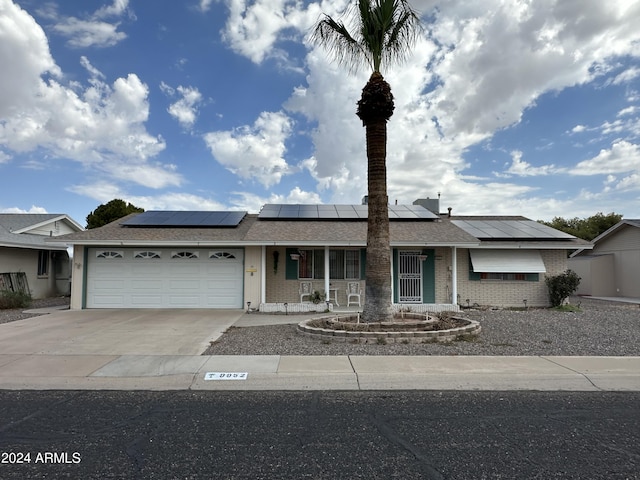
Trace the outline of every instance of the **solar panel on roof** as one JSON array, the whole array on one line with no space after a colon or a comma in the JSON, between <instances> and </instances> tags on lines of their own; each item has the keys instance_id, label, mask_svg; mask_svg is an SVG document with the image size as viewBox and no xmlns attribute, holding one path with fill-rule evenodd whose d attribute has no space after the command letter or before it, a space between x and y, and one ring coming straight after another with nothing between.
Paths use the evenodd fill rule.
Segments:
<instances>
[{"instance_id":1,"label":"solar panel on roof","mask_svg":"<svg viewBox=\"0 0 640 480\"><path fill-rule=\"evenodd\" d=\"M235 227L240 223L247 213L246 211L147 211L123 222L122 225L129 227Z\"/></svg>"},{"instance_id":2,"label":"solar panel on roof","mask_svg":"<svg viewBox=\"0 0 640 480\"><path fill-rule=\"evenodd\" d=\"M453 220L452 223L479 239L572 239L576 237L531 220Z\"/></svg>"},{"instance_id":3,"label":"solar panel on roof","mask_svg":"<svg viewBox=\"0 0 640 480\"><path fill-rule=\"evenodd\" d=\"M259 218L264 219L310 219L314 218L321 219L363 220L368 218L368 206L359 204L355 205L337 204L322 205L302 204L266 204L261 210L259 214ZM408 220L435 219L439 217L428 210L418 205L391 205L389 208L389 217L396 220Z\"/></svg>"}]
</instances>

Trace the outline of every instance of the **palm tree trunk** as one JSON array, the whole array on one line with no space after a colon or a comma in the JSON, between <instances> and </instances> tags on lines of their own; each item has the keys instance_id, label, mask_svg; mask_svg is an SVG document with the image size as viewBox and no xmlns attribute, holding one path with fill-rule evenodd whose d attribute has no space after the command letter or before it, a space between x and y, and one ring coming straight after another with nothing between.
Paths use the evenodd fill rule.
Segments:
<instances>
[{"instance_id":1,"label":"palm tree trunk","mask_svg":"<svg viewBox=\"0 0 640 480\"><path fill-rule=\"evenodd\" d=\"M366 260L366 277L365 300L362 316L363 321L368 322L388 321L392 320L391 298L391 271L388 202L386 176L386 144L387 132L386 119L366 125L366 135L368 166L368 214Z\"/></svg>"},{"instance_id":2,"label":"palm tree trunk","mask_svg":"<svg viewBox=\"0 0 640 480\"><path fill-rule=\"evenodd\" d=\"M366 128L366 137L368 168L368 224L367 235L365 303L362 316L364 322L389 321L393 319L391 304L391 264L386 167L387 122L395 109L390 87L379 72L374 72L363 90L357 113Z\"/></svg>"}]
</instances>

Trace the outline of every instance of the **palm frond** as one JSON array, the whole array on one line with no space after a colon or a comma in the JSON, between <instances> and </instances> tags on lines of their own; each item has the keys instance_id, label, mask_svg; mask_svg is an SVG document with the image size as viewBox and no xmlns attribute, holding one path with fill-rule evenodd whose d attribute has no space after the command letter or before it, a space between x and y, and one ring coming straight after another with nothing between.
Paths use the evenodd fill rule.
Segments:
<instances>
[{"instance_id":1,"label":"palm frond","mask_svg":"<svg viewBox=\"0 0 640 480\"><path fill-rule=\"evenodd\" d=\"M350 32L343 22L336 20L325 14L315 26L310 38L313 43L325 46L329 52L338 62L348 66L350 71L354 71L361 65L367 63L376 71L380 71L381 64L390 65L404 61L422 30L419 17L406 0L356 0L355 4L347 12L354 26Z\"/></svg>"}]
</instances>

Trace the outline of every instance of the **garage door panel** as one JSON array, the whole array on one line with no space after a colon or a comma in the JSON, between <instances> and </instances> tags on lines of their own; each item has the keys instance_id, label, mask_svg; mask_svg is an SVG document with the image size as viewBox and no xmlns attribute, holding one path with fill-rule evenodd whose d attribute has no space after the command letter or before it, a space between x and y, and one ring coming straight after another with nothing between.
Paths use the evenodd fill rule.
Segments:
<instances>
[{"instance_id":1,"label":"garage door panel","mask_svg":"<svg viewBox=\"0 0 640 480\"><path fill-rule=\"evenodd\" d=\"M115 304L124 304L125 299L124 295L96 295L93 297L94 301L94 308L111 308Z\"/></svg>"},{"instance_id":2,"label":"garage door panel","mask_svg":"<svg viewBox=\"0 0 640 480\"><path fill-rule=\"evenodd\" d=\"M196 264L197 265L189 265L181 264L177 262L166 266L170 266L170 271L175 275L200 275L201 266ZM186 261L192 262L196 259L191 259Z\"/></svg>"},{"instance_id":3,"label":"garage door panel","mask_svg":"<svg viewBox=\"0 0 640 480\"><path fill-rule=\"evenodd\" d=\"M125 281L122 279L97 279L93 281L94 288L101 290L122 290L125 286Z\"/></svg>"},{"instance_id":4,"label":"garage door panel","mask_svg":"<svg viewBox=\"0 0 640 480\"><path fill-rule=\"evenodd\" d=\"M87 308L115 308L122 307L145 308L242 308L243 300L243 250L225 250L232 253L233 257L229 256L210 258L209 251L200 250L198 258L171 258L174 249L153 249L158 253L160 258L136 258L133 251L128 249L119 249L122 256L115 258L98 258L99 249L91 249L88 256L87 287Z\"/></svg>"},{"instance_id":5,"label":"garage door panel","mask_svg":"<svg viewBox=\"0 0 640 480\"><path fill-rule=\"evenodd\" d=\"M131 301L130 306L133 308L159 308L162 304L162 295L146 295L132 294L131 297Z\"/></svg>"},{"instance_id":6,"label":"garage door panel","mask_svg":"<svg viewBox=\"0 0 640 480\"><path fill-rule=\"evenodd\" d=\"M133 278L130 283L131 290L151 290L158 291L163 288L163 281L158 279L137 279Z\"/></svg>"},{"instance_id":7,"label":"garage door panel","mask_svg":"<svg viewBox=\"0 0 640 480\"><path fill-rule=\"evenodd\" d=\"M201 305L201 297L198 295L170 295L166 297L167 301L167 307L184 308L189 308L195 305Z\"/></svg>"},{"instance_id":8,"label":"garage door panel","mask_svg":"<svg viewBox=\"0 0 640 480\"><path fill-rule=\"evenodd\" d=\"M132 264L131 269L132 273L136 275L148 276L159 275L163 274L163 264L154 263L146 263L150 260L142 260L137 263Z\"/></svg>"},{"instance_id":9,"label":"garage door panel","mask_svg":"<svg viewBox=\"0 0 640 480\"><path fill-rule=\"evenodd\" d=\"M180 290L182 289L192 291L201 289L200 288L201 281L198 277L197 279L171 279L169 282L169 288L172 290Z\"/></svg>"}]
</instances>

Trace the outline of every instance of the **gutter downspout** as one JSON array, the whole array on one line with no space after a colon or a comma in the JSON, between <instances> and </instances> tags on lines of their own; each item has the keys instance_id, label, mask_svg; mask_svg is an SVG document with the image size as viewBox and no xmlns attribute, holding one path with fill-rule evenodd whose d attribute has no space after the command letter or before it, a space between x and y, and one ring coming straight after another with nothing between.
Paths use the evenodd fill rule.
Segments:
<instances>
[{"instance_id":1,"label":"gutter downspout","mask_svg":"<svg viewBox=\"0 0 640 480\"><path fill-rule=\"evenodd\" d=\"M324 251L324 279L325 301L330 300L330 294L331 296L330 287L330 263L329 259L330 251L329 246L325 246Z\"/></svg>"},{"instance_id":2,"label":"gutter downspout","mask_svg":"<svg viewBox=\"0 0 640 480\"><path fill-rule=\"evenodd\" d=\"M266 246L262 244L261 251L261 270L260 268L261 273L260 296L260 304L266 303Z\"/></svg>"},{"instance_id":3,"label":"gutter downspout","mask_svg":"<svg viewBox=\"0 0 640 480\"><path fill-rule=\"evenodd\" d=\"M451 264L452 272L452 296L451 303L455 305L457 304L457 298L458 294L457 285L457 247L453 246L452 249L452 260Z\"/></svg>"}]
</instances>

